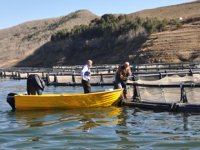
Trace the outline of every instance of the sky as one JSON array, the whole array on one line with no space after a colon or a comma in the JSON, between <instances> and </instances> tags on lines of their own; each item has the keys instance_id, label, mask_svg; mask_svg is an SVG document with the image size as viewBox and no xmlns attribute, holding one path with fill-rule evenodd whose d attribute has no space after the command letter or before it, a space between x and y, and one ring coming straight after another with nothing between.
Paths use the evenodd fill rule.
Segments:
<instances>
[{"instance_id":1,"label":"sky","mask_svg":"<svg viewBox=\"0 0 200 150\"><path fill-rule=\"evenodd\" d=\"M0 0L0 29L8 28L28 21L59 17L67 15L72 12L83 9L86 9L99 16L101 16L104 14L127 14L135 12L146 9L150 9L159 7L166 6L188 2L193 0Z\"/></svg>"}]
</instances>

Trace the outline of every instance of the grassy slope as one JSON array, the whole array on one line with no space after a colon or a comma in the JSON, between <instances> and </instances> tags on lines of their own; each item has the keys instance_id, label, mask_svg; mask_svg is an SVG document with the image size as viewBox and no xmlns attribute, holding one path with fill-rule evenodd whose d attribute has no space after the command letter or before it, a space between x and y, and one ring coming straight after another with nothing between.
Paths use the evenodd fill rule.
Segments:
<instances>
[{"instance_id":1,"label":"grassy slope","mask_svg":"<svg viewBox=\"0 0 200 150\"><path fill-rule=\"evenodd\" d=\"M97 63L120 63L128 59L130 55L136 55L135 59L128 61L140 63L163 61L164 62L178 62L183 61L200 60L197 51L200 50L200 40L199 24L198 20L195 24L190 24L184 25L181 29L173 31L167 31L159 33L155 33L148 37L147 39L143 38L127 40L126 39L116 42L116 39L95 39L92 41L86 41L90 44L85 44L86 40L82 39L74 41L67 41L67 40L55 42L54 43L50 42L50 36L54 33L64 28L71 29L74 25L83 24L89 24L89 22L99 16L97 16L85 10L73 13L63 17L29 22L4 30L0 30L0 51L2 55L0 57L0 66L7 67L13 66L17 64L17 66L47 66L73 64L83 64L87 58L93 59ZM200 1L196 2L147 10L145 10L128 15L129 18L133 18L136 16L154 18L152 17L157 17L161 19L166 18L177 18L182 17L185 19L193 17L200 17Z\"/></svg>"}]
</instances>

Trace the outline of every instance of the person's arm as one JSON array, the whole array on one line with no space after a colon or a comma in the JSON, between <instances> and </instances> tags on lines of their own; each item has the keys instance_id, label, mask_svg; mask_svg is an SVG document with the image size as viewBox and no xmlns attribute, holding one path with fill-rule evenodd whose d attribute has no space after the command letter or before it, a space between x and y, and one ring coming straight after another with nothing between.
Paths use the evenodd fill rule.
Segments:
<instances>
[{"instance_id":1,"label":"person's arm","mask_svg":"<svg viewBox=\"0 0 200 150\"><path fill-rule=\"evenodd\" d=\"M121 71L121 73L120 77L123 81L127 81L129 76L131 75L131 71L130 68L127 68L125 71L126 72L124 76L122 73L123 71Z\"/></svg>"},{"instance_id":2,"label":"person's arm","mask_svg":"<svg viewBox=\"0 0 200 150\"><path fill-rule=\"evenodd\" d=\"M43 90L44 90L45 84L43 80L43 78L42 80L40 76L36 74L35 76L35 80L36 80L38 86Z\"/></svg>"},{"instance_id":3,"label":"person's arm","mask_svg":"<svg viewBox=\"0 0 200 150\"><path fill-rule=\"evenodd\" d=\"M86 67L85 65L81 71L81 75L84 76L84 72L85 73L87 68Z\"/></svg>"},{"instance_id":4,"label":"person's arm","mask_svg":"<svg viewBox=\"0 0 200 150\"><path fill-rule=\"evenodd\" d=\"M42 91L44 91L45 85L45 83L42 78L39 78L42 86Z\"/></svg>"},{"instance_id":5,"label":"person's arm","mask_svg":"<svg viewBox=\"0 0 200 150\"><path fill-rule=\"evenodd\" d=\"M122 75L121 78L123 81L127 81L128 79L129 78Z\"/></svg>"}]
</instances>

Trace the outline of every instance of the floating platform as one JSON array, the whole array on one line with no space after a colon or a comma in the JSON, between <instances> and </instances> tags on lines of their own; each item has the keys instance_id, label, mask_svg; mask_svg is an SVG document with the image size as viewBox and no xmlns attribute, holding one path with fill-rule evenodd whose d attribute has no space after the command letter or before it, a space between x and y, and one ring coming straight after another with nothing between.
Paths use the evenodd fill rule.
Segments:
<instances>
[{"instance_id":1,"label":"floating platform","mask_svg":"<svg viewBox=\"0 0 200 150\"><path fill-rule=\"evenodd\" d=\"M181 103L167 103L153 102L141 101L143 102L131 101L130 99L123 102L123 104L124 106L128 106L141 109L144 110L152 110L156 112L168 111L169 112L200 112L200 104L195 104L183 103L179 102Z\"/></svg>"},{"instance_id":2,"label":"floating platform","mask_svg":"<svg viewBox=\"0 0 200 150\"><path fill-rule=\"evenodd\" d=\"M177 112L200 112L200 75L198 74L192 74L194 75L185 76L181 77L177 75L165 77L161 79L157 80L150 81L148 80L141 80L133 81L132 86L133 84L134 95L133 93L133 98L123 101L123 105L132 107L146 110L150 110L162 112L162 111Z\"/></svg>"}]
</instances>

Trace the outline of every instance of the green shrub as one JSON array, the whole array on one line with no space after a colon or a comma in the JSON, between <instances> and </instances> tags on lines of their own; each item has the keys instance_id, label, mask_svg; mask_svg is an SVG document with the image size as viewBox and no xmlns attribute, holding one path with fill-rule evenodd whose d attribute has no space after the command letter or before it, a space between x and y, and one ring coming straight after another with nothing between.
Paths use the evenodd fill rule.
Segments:
<instances>
[{"instance_id":1,"label":"green shrub","mask_svg":"<svg viewBox=\"0 0 200 150\"><path fill-rule=\"evenodd\" d=\"M89 39L101 37L109 37L118 36L122 34L125 34L132 30L135 32L135 36L139 28L144 28L148 34L150 34L156 32L160 32L164 31L169 24L174 24L178 26L179 22L176 20L167 21L166 19L164 20L160 20L156 18L149 19L149 18L144 19L139 17L135 17L135 19L128 19L127 15L121 15L117 16L110 14L106 14L101 17L102 18L97 18L91 21L89 25L76 25L71 31L65 30L60 31L53 35L52 40L62 39L71 37L72 38L80 37Z\"/></svg>"}]
</instances>

